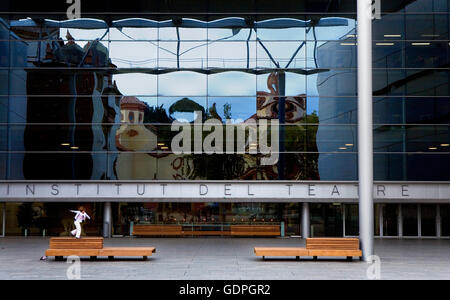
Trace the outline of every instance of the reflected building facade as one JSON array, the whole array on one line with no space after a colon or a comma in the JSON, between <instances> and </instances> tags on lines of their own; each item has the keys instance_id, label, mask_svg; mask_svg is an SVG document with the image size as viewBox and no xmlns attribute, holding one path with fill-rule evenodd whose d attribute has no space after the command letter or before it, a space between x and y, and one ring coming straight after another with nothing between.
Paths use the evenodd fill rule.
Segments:
<instances>
[{"instance_id":1,"label":"reflected building facade","mask_svg":"<svg viewBox=\"0 0 450 300\"><path fill-rule=\"evenodd\" d=\"M23 8L11 0L0 6L0 178L4 187L11 183L32 184L69 182L75 185L93 183L115 186L131 182L168 184L181 191L177 182L193 182L201 186L218 181L225 185L225 196L228 184L241 183L290 186L299 183L307 186L324 183L358 183L356 0L337 1L311 0L273 2L262 0L247 1L175 0L134 4L85 3L80 19L68 20L63 3ZM450 3L446 0L398 1L382 3L382 19L373 21L374 178L377 182L397 184L399 188L417 183L450 182L450 152L449 27ZM175 198L139 197L139 192L122 200L77 198L78 191L66 201L42 198L30 202L11 199L0 193L6 202L7 234L20 234L23 227L15 216L23 210L34 220L33 234L44 228L52 235L67 234L68 230L60 220L68 207L82 202L98 216L88 231L100 235L104 202L113 202L113 226L111 234L128 235L136 224L179 224L199 232L235 225L280 225L280 235L301 236L301 202L309 203L311 234L315 236L358 236L357 198L334 198L335 190L319 201L298 195L272 200L256 196L251 201L218 195L206 200L180 194ZM416 200L376 199L376 234L380 236L450 236L450 200L445 195L442 203L428 199ZM183 133L192 140L176 143ZM263 162L271 155L277 158L269 164ZM278 125L264 130L264 122ZM208 145L213 148L212 154L205 149ZM183 147L183 152L176 151L175 146ZM264 146L272 150L263 154Z\"/></svg>"}]
</instances>

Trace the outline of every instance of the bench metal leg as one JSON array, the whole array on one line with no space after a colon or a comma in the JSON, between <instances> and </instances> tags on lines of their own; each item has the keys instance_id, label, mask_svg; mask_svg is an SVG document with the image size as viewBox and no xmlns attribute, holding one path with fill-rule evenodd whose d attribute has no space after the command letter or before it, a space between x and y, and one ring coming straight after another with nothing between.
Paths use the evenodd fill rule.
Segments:
<instances>
[{"instance_id":1,"label":"bench metal leg","mask_svg":"<svg viewBox=\"0 0 450 300\"><path fill-rule=\"evenodd\" d=\"M300 258L299 256L296 256L296 259L297 261L301 259Z\"/></svg>"},{"instance_id":2,"label":"bench metal leg","mask_svg":"<svg viewBox=\"0 0 450 300\"><path fill-rule=\"evenodd\" d=\"M147 256L143 256L143 260L147 260L149 258Z\"/></svg>"},{"instance_id":3,"label":"bench metal leg","mask_svg":"<svg viewBox=\"0 0 450 300\"><path fill-rule=\"evenodd\" d=\"M90 260L97 260L97 256L90 256Z\"/></svg>"},{"instance_id":4,"label":"bench metal leg","mask_svg":"<svg viewBox=\"0 0 450 300\"><path fill-rule=\"evenodd\" d=\"M114 256L108 256L109 261L110 260L114 260Z\"/></svg>"},{"instance_id":5,"label":"bench metal leg","mask_svg":"<svg viewBox=\"0 0 450 300\"><path fill-rule=\"evenodd\" d=\"M55 256L55 261L63 261L63 256Z\"/></svg>"},{"instance_id":6,"label":"bench metal leg","mask_svg":"<svg viewBox=\"0 0 450 300\"><path fill-rule=\"evenodd\" d=\"M262 256L262 259L265 260L265 256Z\"/></svg>"},{"instance_id":7,"label":"bench metal leg","mask_svg":"<svg viewBox=\"0 0 450 300\"><path fill-rule=\"evenodd\" d=\"M317 256L313 256L313 260L317 260Z\"/></svg>"},{"instance_id":8,"label":"bench metal leg","mask_svg":"<svg viewBox=\"0 0 450 300\"><path fill-rule=\"evenodd\" d=\"M347 256L347 261L352 261L353 259L353 257L349 256Z\"/></svg>"}]
</instances>

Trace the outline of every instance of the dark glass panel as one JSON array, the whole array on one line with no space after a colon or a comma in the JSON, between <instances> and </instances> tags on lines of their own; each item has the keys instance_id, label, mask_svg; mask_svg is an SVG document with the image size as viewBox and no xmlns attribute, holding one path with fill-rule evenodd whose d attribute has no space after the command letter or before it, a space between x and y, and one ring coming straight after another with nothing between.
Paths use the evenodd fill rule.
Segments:
<instances>
[{"instance_id":1,"label":"dark glass panel","mask_svg":"<svg viewBox=\"0 0 450 300\"><path fill-rule=\"evenodd\" d=\"M382 181L385 180L398 180L421 181L441 181L450 180L450 176L446 170L446 169L441 166L450 164L450 154L400 154L380 154L374 153L374 179ZM427 173L423 171L427 169Z\"/></svg>"},{"instance_id":2,"label":"dark glass panel","mask_svg":"<svg viewBox=\"0 0 450 300\"><path fill-rule=\"evenodd\" d=\"M450 46L448 41L444 42L430 41L432 42L411 42L407 41L409 42L405 42L405 56L406 68L447 68L449 61L449 50ZM398 67L400 66L389 66L387 67Z\"/></svg>"},{"instance_id":3,"label":"dark glass panel","mask_svg":"<svg viewBox=\"0 0 450 300\"><path fill-rule=\"evenodd\" d=\"M383 235L386 236L398 236L398 204L384 204L382 205L383 213Z\"/></svg>"},{"instance_id":4,"label":"dark glass panel","mask_svg":"<svg viewBox=\"0 0 450 300\"><path fill-rule=\"evenodd\" d=\"M372 63L373 68L400 68L404 67L403 56L403 42L395 41L385 41L381 42L375 42L373 45L373 53L372 51L373 59L373 65ZM421 65L411 66L409 67L425 67Z\"/></svg>"},{"instance_id":5,"label":"dark glass panel","mask_svg":"<svg viewBox=\"0 0 450 300\"><path fill-rule=\"evenodd\" d=\"M358 205L356 204L345 204L345 235L348 236L358 236L359 234L359 216Z\"/></svg>"},{"instance_id":6,"label":"dark glass panel","mask_svg":"<svg viewBox=\"0 0 450 300\"><path fill-rule=\"evenodd\" d=\"M443 70L435 69L413 70L407 70L405 79L397 82L393 85L401 85L406 87L405 95L410 96L450 96L449 85L449 70Z\"/></svg>"},{"instance_id":7,"label":"dark glass panel","mask_svg":"<svg viewBox=\"0 0 450 300\"><path fill-rule=\"evenodd\" d=\"M450 236L450 204L440 204L440 208L441 228L441 236L446 236L446 237Z\"/></svg>"},{"instance_id":8,"label":"dark glass panel","mask_svg":"<svg viewBox=\"0 0 450 300\"><path fill-rule=\"evenodd\" d=\"M384 14L380 20L376 19L372 21L372 36L375 41L383 40L391 42L397 40L405 39L404 27L404 23L405 15L401 14ZM380 2L385 2L384 0Z\"/></svg>"},{"instance_id":9,"label":"dark glass panel","mask_svg":"<svg viewBox=\"0 0 450 300\"><path fill-rule=\"evenodd\" d=\"M331 204L327 203L310 203L311 217L311 237L343 237L342 203L335 203Z\"/></svg>"},{"instance_id":10,"label":"dark glass panel","mask_svg":"<svg viewBox=\"0 0 450 300\"><path fill-rule=\"evenodd\" d=\"M10 176L8 179L13 180L23 179L30 180L95 180L108 179L107 172L107 155L103 153L78 153L75 149L72 153L11 153L9 162Z\"/></svg>"},{"instance_id":11,"label":"dark glass panel","mask_svg":"<svg viewBox=\"0 0 450 300\"><path fill-rule=\"evenodd\" d=\"M444 40L448 39L449 25L448 20L449 16L446 14L421 14L423 15L405 14L406 40Z\"/></svg>"},{"instance_id":12,"label":"dark glass panel","mask_svg":"<svg viewBox=\"0 0 450 300\"><path fill-rule=\"evenodd\" d=\"M402 204L403 229L403 235L406 236L418 236L418 218L417 211L418 213L418 208L417 204Z\"/></svg>"},{"instance_id":13,"label":"dark glass panel","mask_svg":"<svg viewBox=\"0 0 450 300\"><path fill-rule=\"evenodd\" d=\"M414 108L415 98L411 98L407 100L402 97L389 98L373 97L373 120L374 124L401 124L405 123L403 115L403 106L409 106Z\"/></svg>"},{"instance_id":14,"label":"dark glass panel","mask_svg":"<svg viewBox=\"0 0 450 300\"><path fill-rule=\"evenodd\" d=\"M421 235L424 236L436 236L436 205L434 204L420 204L421 214Z\"/></svg>"},{"instance_id":15,"label":"dark glass panel","mask_svg":"<svg viewBox=\"0 0 450 300\"><path fill-rule=\"evenodd\" d=\"M374 126L373 137L373 146L375 152L405 152L404 142L405 129L401 126Z\"/></svg>"},{"instance_id":16,"label":"dark glass panel","mask_svg":"<svg viewBox=\"0 0 450 300\"><path fill-rule=\"evenodd\" d=\"M450 150L449 143L450 145L450 130L449 126L406 126L406 135L405 139L406 147L406 152L449 152Z\"/></svg>"},{"instance_id":17,"label":"dark glass panel","mask_svg":"<svg viewBox=\"0 0 450 300\"><path fill-rule=\"evenodd\" d=\"M401 70L389 70L387 69L383 70L377 69L373 69L373 96L394 95L405 95L405 85L408 81L404 78L406 77L405 71Z\"/></svg>"}]
</instances>

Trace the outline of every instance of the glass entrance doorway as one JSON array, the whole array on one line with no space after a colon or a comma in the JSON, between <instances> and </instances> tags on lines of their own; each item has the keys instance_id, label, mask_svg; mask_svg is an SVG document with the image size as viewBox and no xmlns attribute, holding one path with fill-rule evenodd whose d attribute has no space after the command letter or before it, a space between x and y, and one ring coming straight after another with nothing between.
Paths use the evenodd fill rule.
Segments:
<instances>
[{"instance_id":1,"label":"glass entrance doorway","mask_svg":"<svg viewBox=\"0 0 450 300\"><path fill-rule=\"evenodd\" d=\"M311 229L311 237L343 237L343 207L344 207L342 203L315 203L317 204L310 203Z\"/></svg>"}]
</instances>

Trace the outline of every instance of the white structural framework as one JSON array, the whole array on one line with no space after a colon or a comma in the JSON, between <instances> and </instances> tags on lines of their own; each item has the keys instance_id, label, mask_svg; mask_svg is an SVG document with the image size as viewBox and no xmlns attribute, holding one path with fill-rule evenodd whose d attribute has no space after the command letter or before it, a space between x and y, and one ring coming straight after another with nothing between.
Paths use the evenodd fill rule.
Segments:
<instances>
[{"instance_id":1,"label":"white structural framework","mask_svg":"<svg viewBox=\"0 0 450 300\"><path fill-rule=\"evenodd\" d=\"M372 16L372 0L357 0L357 27L358 83L358 166L359 192L359 225L361 248L363 255L363 260L368 261L373 254L374 224L373 197L373 165L372 100Z\"/></svg>"}]
</instances>

